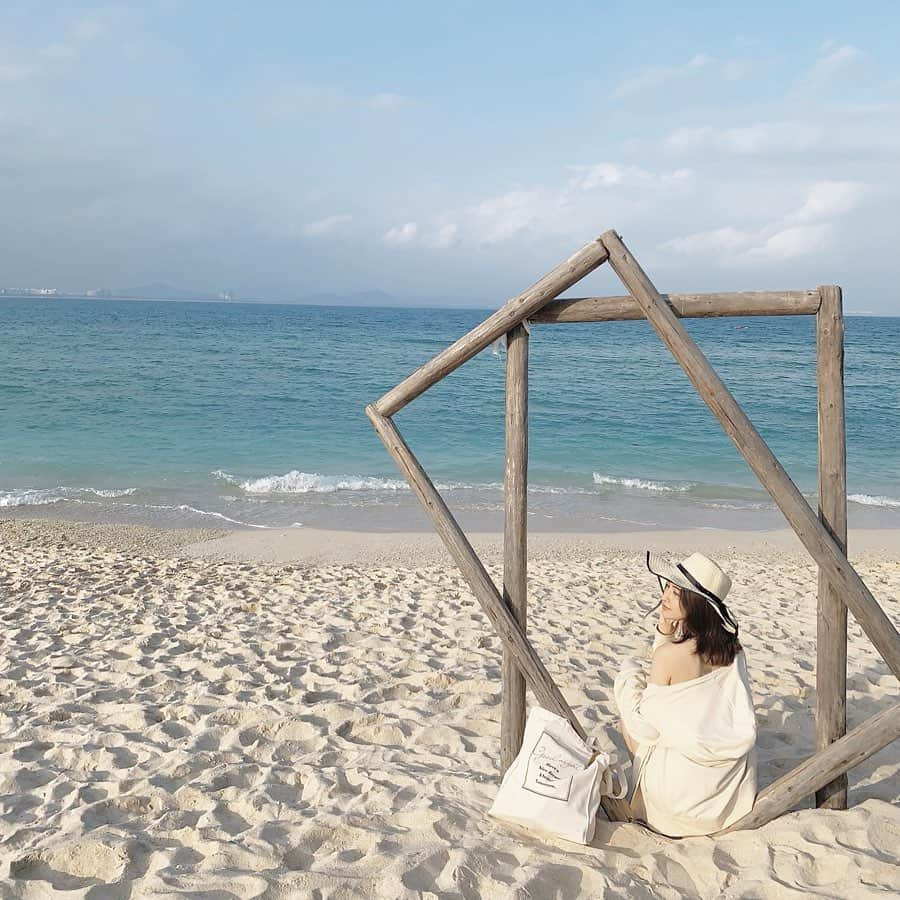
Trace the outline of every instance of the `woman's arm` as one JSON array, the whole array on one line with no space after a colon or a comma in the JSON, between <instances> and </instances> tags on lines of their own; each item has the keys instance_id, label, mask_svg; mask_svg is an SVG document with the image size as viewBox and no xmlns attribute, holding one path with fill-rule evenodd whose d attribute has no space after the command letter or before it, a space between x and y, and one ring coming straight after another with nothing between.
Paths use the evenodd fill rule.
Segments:
<instances>
[{"instance_id":1,"label":"woman's arm","mask_svg":"<svg viewBox=\"0 0 900 900\"><path fill-rule=\"evenodd\" d=\"M675 623L671 620L665 618L661 609L659 619L656 625L651 651L651 655L655 654L658 648L671 642L671 638L674 636L676 629Z\"/></svg>"},{"instance_id":2,"label":"woman's arm","mask_svg":"<svg viewBox=\"0 0 900 900\"><path fill-rule=\"evenodd\" d=\"M677 650L677 646L667 642L662 646L658 647L653 654L650 672L648 679L649 683L664 686L671 683L673 673L672 664L672 655L673 651Z\"/></svg>"},{"instance_id":3,"label":"woman's arm","mask_svg":"<svg viewBox=\"0 0 900 900\"><path fill-rule=\"evenodd\" d=\"M646 743L655 743L659 736L658 730L641 715L640 708L641 701L646 685L646 677L641 664L636 658L628 658L624 662L621 670L614 680L614 697L620 715L632 741L637 744Z\"/></svg>"}]
</instances>

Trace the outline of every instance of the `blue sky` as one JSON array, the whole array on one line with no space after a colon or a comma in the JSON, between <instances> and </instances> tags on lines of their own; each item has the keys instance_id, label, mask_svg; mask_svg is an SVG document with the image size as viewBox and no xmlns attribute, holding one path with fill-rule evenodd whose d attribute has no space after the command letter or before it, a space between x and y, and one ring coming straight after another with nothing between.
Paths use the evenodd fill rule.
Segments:
<instances>
[{"instance_id":1,"label":"blue sky","mask_svg":"<svg viewBox=\"0 0 900 900\"><path fill-rule=\"evenodd\" d=\"M241 297L282 299L380 289L405 299L496 306L607 228L616 228L661 290L804 288L835 282L844 285L847 311L900 314L897 254L900 232L900 7L889 3L670 4L410 3L251 4L167 1L133 4L5 3L0 11L0 284L115 288L161 280L192 290L235 289ZM601 270L579 292L619 292L614 276Z\"/></svg>"}]
</instances>

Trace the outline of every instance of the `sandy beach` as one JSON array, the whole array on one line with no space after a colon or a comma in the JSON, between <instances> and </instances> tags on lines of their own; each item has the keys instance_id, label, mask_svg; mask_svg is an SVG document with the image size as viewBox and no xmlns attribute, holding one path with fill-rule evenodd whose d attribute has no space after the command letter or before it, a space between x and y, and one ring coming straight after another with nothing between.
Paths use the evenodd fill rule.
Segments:
<instances>
[{"instance_id":1,"label":"sandy beach","mask_svg":"<svg viewBox=\"0 0 900 900\"><path fill-rule=\"evenodd\" d=\"M0 521L0 582L3 597L0 672L0 897L439 897L879 897L900 892L900 745L888 746L850 773L851 810L814 811L810 803L760 829L717 838L665 839L639 827L600 821L591 848L542 839L500 825L486 815L498 783L500 647L480 609L434 536L283 531L190 531L38 521ZM652 627L635 600L650 601L655 585L642 566L644 545L677 553L702 548L734 576L733 609L741 622L759 724L760 778L765 786L813 752L816 569L788 533L707 532L534 536L530 549L529 635L588 730L619 748L611 683L622 657L645 649ZM847 709L851 727L897 701L897 682L851 618ZM900 623L900 535L888 530L850 533L851 559L890 617ZM498 581L501 570L499 535L472 538Z\"/></svg>"}]
</instances>

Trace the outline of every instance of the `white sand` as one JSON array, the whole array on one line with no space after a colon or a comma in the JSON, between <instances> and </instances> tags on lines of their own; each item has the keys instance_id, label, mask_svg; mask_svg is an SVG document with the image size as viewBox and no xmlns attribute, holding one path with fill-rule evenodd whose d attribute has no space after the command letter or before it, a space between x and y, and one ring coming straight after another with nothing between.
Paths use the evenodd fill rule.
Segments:
<instances>
[{"instance_id":1,"label":"white sand","mask_svg":"<svg viewBox=\"0 0 900 900\"><path fill-rule=\"evenodd\" d=\"M900 745L889 746L850 773L852 809L844 813L800 809L756 831L718 838L664 839L633 825L600 824L593 847L546 841L502 827L484 815L496 790L499 735L499 644L461 579L430 536L187 533L32 522L0 522L0 782L0 897L310 897L807 897L882 897L900 890ZM530 629L535 645L581 719L596 734L613 722L612 680L620 658L644 645L649 629L632 601L654 590L638 549L647 536L553 536L532 541ZM732 606L742 624L760 725L761 780L766 785L810 754L813 746L816 574L788 537L707 533L653 536L654 546L711 549L735 579ZM851 727L897 700L897 683L855 624L851 622L848 704ZM895 532L850 537L859 571L895 622L900 620L900 555ZM498 576L497 537L478 539Z\"/></svg>"}]
</instances>

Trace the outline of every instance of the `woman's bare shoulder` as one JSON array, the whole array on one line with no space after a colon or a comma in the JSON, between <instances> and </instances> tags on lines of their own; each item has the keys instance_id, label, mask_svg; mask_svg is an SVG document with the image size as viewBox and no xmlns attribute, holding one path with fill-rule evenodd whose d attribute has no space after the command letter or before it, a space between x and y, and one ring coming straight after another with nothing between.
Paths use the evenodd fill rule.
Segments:
<instances>
[{"instance_id":1,"label":"woman's bare shoulder","mask_svg":"<svg viewBox=\"0 0 900 900\"><path fill-rule=\"evenodd\" d=\"M698 666L699 660L696 654L696 642L693 638L678 642L668 642L659 646L653 654L650 677L651 683L666 685L691 679L698 674Z\"/></svg>"},{"instance_id":2,"label":"woman's bare shoulder","mask_svg":"<svg viewBox=\"0 0 900 900\"><path fill-rule=\"evenodd\" d=\"M690 657L696 654L696 640L693 638L689 638L681 641L668 641L658 646L654 653L654 659L658 653L661 659L666 660L676 660Z\"/></svg>"},{"instance_id":3,"label":"woman's bare shoulder","mask_svg":"<svg viewBox=\"0 0 900 900\"><path fill-rule=\"evenodd\" d=\"M666 642L658 646L653 653L649 679L652 684L667 685L680 668L679 662L682 657L681 645L674 642Z\"/></svg>"}]
</instances>

